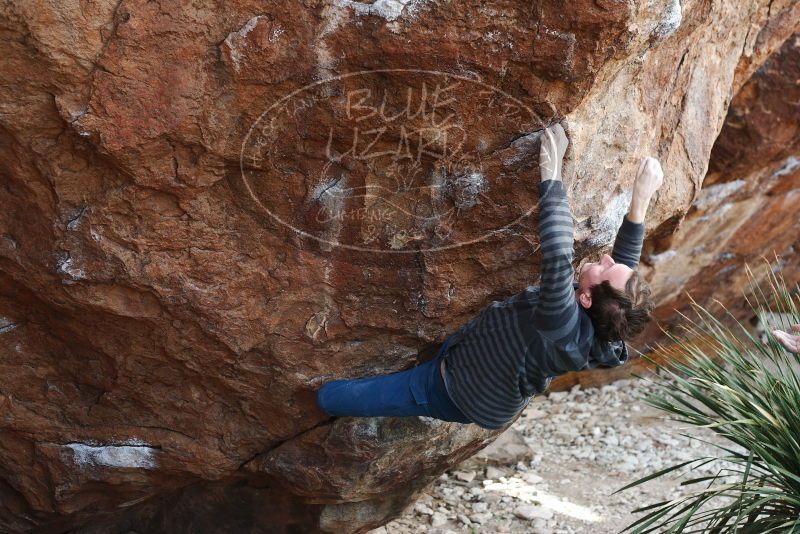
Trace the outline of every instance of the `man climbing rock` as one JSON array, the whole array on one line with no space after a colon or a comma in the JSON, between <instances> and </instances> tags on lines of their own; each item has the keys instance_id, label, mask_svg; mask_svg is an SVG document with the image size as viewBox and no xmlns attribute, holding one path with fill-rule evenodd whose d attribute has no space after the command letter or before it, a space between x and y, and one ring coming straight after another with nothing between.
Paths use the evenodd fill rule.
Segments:
<instances>
[{"instance_id":1,"label":"man climbing rock","mask_svg":"<svg viewBox=\"0 0 800 534\"><path fill-rule=\"evenodd\" d=\"M628 212L619 229L611 255L603 255L599 262L585 264L574 283L573 256L573 224L562 176L563 159L569 145L566 132L559 123L543 131L539 158L540 162L539 237L542 257L540 286L530 286L506 300L492 302L445 340L435 358L410 369L386 375L349 380L334 380L321 386L316 395L318 406L329 416L426 416L449 421L473 423L488 429L499 429L515 418L534 395L546 391L553 377L572 371L625 364L629 356L624 341L640 333L649 319L653 307L648 289L637 271L644 230L644 217L651 198L662 184L663 176L659 162L653 158L645 158L639 167Z\"/></svg>"}]
</instances>

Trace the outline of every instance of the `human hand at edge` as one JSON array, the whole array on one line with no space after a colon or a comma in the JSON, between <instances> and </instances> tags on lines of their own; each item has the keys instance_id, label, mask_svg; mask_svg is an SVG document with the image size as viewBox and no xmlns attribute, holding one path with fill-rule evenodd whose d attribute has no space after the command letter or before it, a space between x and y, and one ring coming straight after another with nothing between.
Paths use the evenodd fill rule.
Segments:
<instances>
[{"instance_id":1,"label":"human hand at edge","mask_svg":"<svg viewBox=\"0 0 800 534\"><path fill-rule=\"evenodd\" d=\"M628 218L631 222L638 223L643 222L645 217L648 206L652 197L655 193L663 184L663 179L664 175L660 163L656 158L650 157L645 157L640 164L634 183Z\"/></svg>"},{"instance_id":2,"label":"human hand at edge","mask_svg":"<svg viewBox=\"0 0 800 534\"><path fill-rule=\"evenodd\" d=\"M794 335L788 333L777 329L772 331L773 334L779 343L787 350L794 353L800 353L800 334ZM800 324L796 324L791 327L791 329L796 332L800 332Z\"/></svg>"},{"instance_id":3,"label":"human hand at edge","mask_svg":"<svg viewBox=\"0 0 800 534\"><path fill-rule=\"evenodd\" d=\"M551 180L562 180L562 164L564 156L569 145L569 140L564 129L561 124L557 123L544 130L541 136L539 161L541 178L542 181Z\"/></svg>"}]
</instances>

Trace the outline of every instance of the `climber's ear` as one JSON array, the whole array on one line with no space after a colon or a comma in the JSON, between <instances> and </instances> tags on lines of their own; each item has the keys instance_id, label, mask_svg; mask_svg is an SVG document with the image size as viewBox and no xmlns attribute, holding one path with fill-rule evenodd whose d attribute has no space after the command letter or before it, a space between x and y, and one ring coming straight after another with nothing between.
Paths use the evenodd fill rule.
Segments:
<instances>
[{"instance_id":1,"label":"climber's ear","mask_svg":"<svg viewBox=\"0 0 800 534\"><path fill-rule=\"evenodd\" d=\"M578 300L580 304L584 309L588 309L591 307L592 301L591 295L590 291L578 290Z\"/></svg>"}]
</instances>

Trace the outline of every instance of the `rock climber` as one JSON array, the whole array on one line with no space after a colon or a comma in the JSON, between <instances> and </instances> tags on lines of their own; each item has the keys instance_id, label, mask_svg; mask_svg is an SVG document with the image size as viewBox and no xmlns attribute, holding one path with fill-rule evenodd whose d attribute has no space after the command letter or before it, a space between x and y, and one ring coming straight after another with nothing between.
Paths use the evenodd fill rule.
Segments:
<instances>
[{"instance_id":1,"label":"rock climber","mask_svg":"<svg viewBox=\"0 0 800 534\"><path fill-rule=\"evenodd\" d=\"M499 429L517 417L533 396L547 390L553 377L569 372L603 366L612 367L624 364L629 359L625 342L641 332L650 318L653 307L649 290L637 271L644 232L644 218L651 198L664 181L659 161L649 157L642 160L635 178L630 205L616 236L611 255L604 254L599 262L585 263L574 283L573 256L573 222L562 177L563 159L569 145L568 135L560 123L544 129L540 138L539 233L542 258L540 285L528 287L506 300L492 302L446 339L433 359L404 371L366 378L334 380L322 385L316 393L317 404L328 416L425 416L453 422L474 423L486 429Z\"/></svg>"}]
</instances>

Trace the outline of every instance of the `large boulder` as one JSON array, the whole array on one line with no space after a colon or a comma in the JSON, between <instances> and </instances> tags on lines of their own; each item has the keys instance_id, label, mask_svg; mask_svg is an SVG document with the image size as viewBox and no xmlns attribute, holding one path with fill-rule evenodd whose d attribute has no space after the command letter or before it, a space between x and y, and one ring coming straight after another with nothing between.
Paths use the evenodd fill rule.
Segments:
<instances>
[{"instance_id":1,"label":"large boulder","mask_svg":"<svg viewBox=\"0 0 800 534\"><path fill-rule=\"evenodd\" d=\"M647 223L651 235L670 235L695 200L737 81L753 71L798 20L797 2L776 0L605 1L472 3L414 0L188 3L140 0L7 2L1 6L0 119L0 526L3 531L166 532L362 532L395 517L437 475L489 444L501 432L419 418L328 418L314 407L314 391L327 380L392 372L412 366L491 299L507 297L537 280L537 138L543 126L566 116L570 120L575 155L568 184L577 230L577 259L593 259L610 248L641 155L658 155L668 176Z\"/></svg>"}]
</instances>

